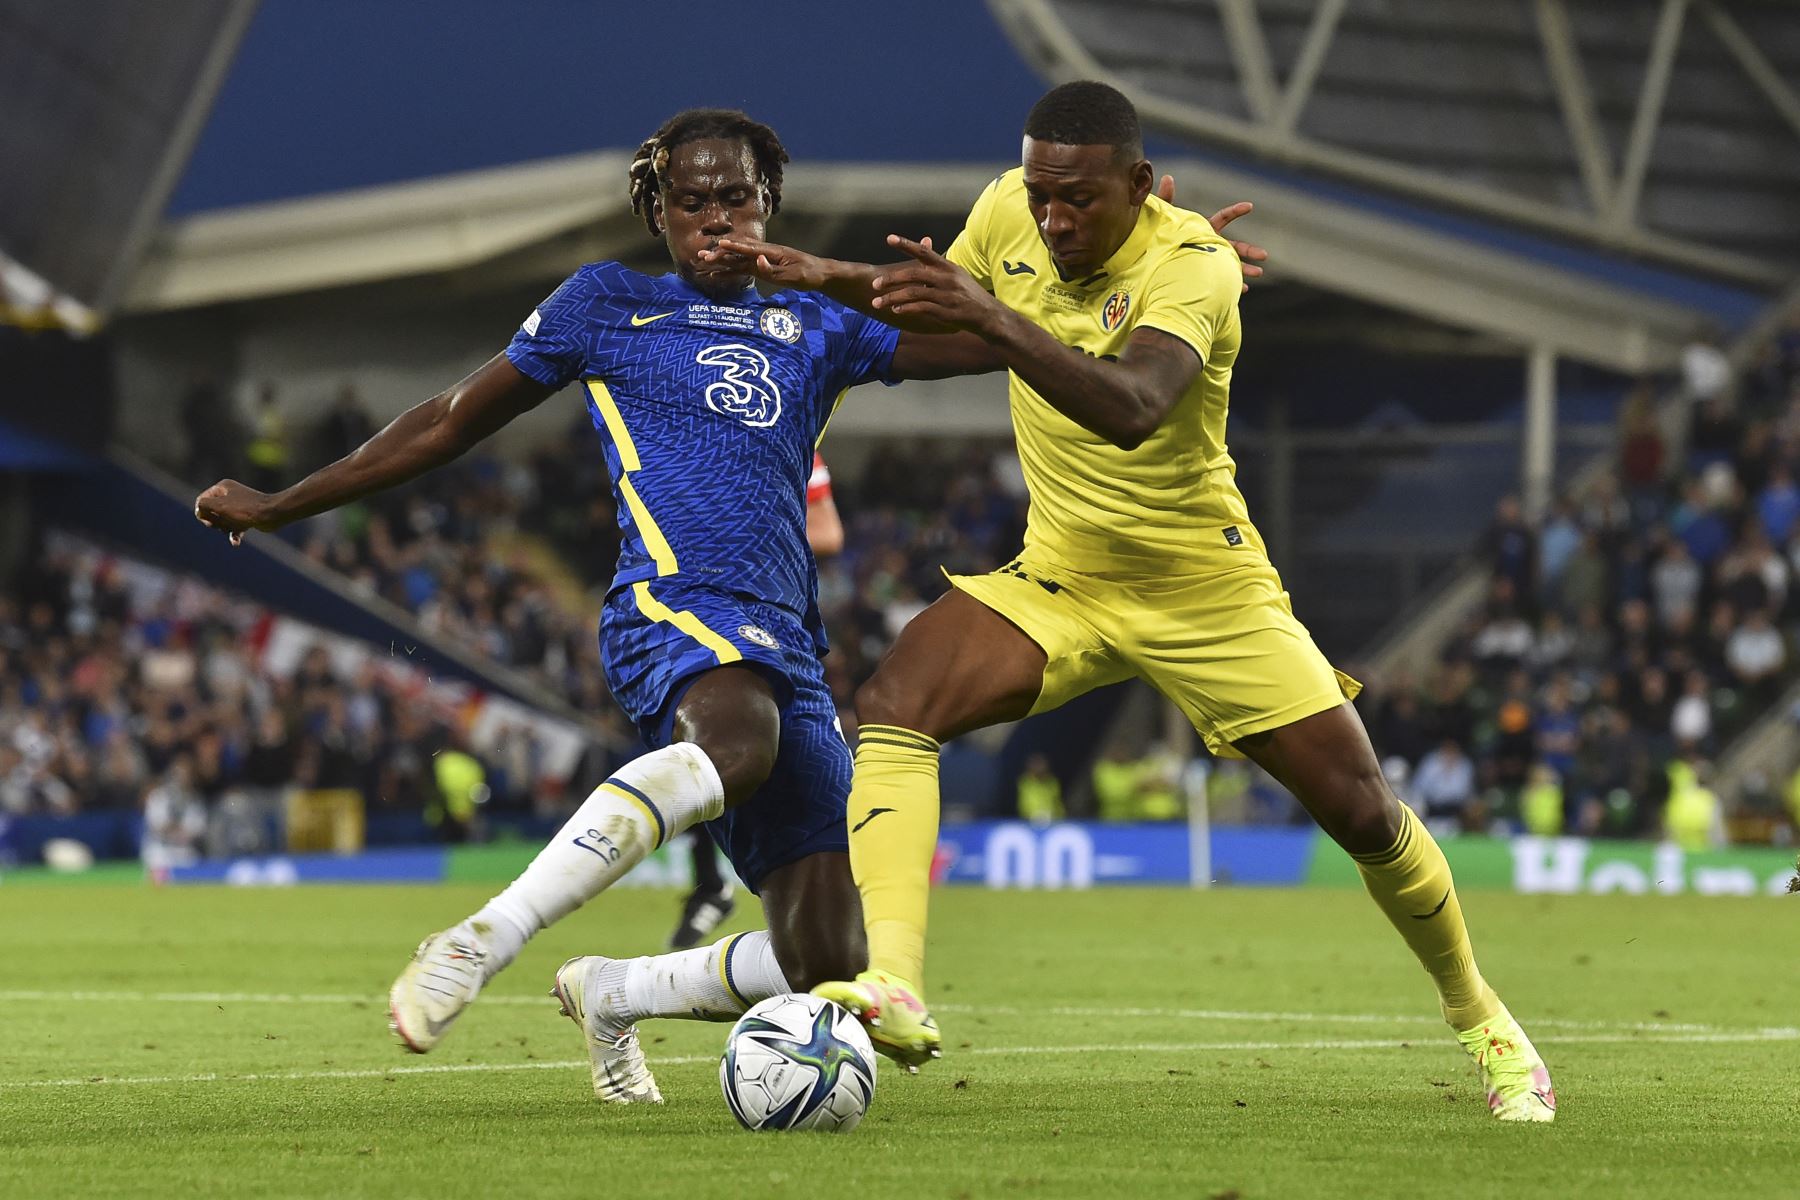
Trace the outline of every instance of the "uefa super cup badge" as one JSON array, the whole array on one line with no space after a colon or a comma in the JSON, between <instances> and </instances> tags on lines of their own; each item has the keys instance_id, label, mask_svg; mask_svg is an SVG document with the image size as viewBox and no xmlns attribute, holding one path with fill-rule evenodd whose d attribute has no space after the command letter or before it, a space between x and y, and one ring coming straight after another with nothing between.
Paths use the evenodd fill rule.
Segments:
<instances>
[{"instance_id":1,"label":"uefa super cup badge","mask_svg":"<svg viewBox=\"0 0 1800 1200\"><path fill-rule=\"evenodd\" d=\"M759 327L764 334L786 343L793 343L798 341L801 335L801 325L795 314L785 307L771 307L763 310L759 319Z\"/></svg>"},{"instance_id":2,"label":"uefa super cup badge","mask_svg":"<svg viewBox=\"0 0 1800 1200\"><path fill-rule=\"evenodd\" d=\"M1122 289L1114 292L1108 297L1103 307L1100 319L1103 329L1109 333L1115 331L1122 325L1129 310L1131 298L1128 291Z\"/></svg>"}]
</instances>

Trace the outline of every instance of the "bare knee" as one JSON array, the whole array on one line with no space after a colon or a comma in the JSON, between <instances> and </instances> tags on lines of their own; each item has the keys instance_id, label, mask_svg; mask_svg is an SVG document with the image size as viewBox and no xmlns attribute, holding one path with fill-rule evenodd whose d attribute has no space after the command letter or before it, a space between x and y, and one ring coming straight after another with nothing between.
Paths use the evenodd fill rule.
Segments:
<instances>
[{"instance_id":1,"label":"bare knee","mask_svg":"<svg viewBox=\"0 0 1800 1200\"><path fill-rule=\"evenodd\" d=\"M781 731L780 712L769 683L753 670L733 666L710 671L691 685L676 708L674 728L676 739L694 743L706 754L721 778L727 807L735 806L756 792L771 775L778 755Z\"/></svg>"},{"instance_id":2,"label":"bare knee","mask_svg":"<svg viewBox=\"0 0 1800 1200\"><path fill-rule=\"evenodd\" d=\"M730 736L713 736L697 741L718 772L724 789L726 807L733 807L749 798L767 781L773 770L779 750L779 736L753 731L739 731Z\"/></svg>"},{"instance_id":3,"label":"bare knee","mask_svg":"<svg viewBox=\"0 0 1800 1200\"><path fill-rule=\"evenodd\" d=\"M925 726L930 723L918 690L899 686L880 670L857 689L853 701L859 726L873 724L895 726L937 737L938 731Z\"/></svg>"}]
</instances>

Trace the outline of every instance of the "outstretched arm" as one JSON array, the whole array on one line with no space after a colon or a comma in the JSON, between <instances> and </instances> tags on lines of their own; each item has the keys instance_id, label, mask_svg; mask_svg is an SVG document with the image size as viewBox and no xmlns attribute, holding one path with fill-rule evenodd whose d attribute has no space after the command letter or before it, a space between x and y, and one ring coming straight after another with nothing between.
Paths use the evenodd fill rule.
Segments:
<instances>
[{"instance_id":1,"label":"outstretched arm","mask_svg":"<svg viewBox=\"0 0 1800 1200\"><path fill-rule=\"evenodd\" d=\"M872 306L874 279L884 270L883 266L822 257L782 244L746 238L730 237L721 239L716 249L701 251L700 256L705 262L735 257L746 260L746 266L760 279L786 288L823 294L852 309L874 316L902 329L922 333L945 333L954 331L923 319L898 320Z\"/></svg>"},{"instance_id":2,"label":"outstretched arm","mask_svg":"<svg viewBox=\"0 0 1800 1200\"><path fill-rule=\"evenodd\" d=\"M1066 346L1043 329L999 302L967 272L924 245L891 235L889 243L913 258L913 263L886 271L873 281L877 293L872 302L879 311L920 317L971 332L992 347L1003 363L1063 414L1122 449L1134 449L1154 432L1197 375L1203 364L1195 350L1176 336L1149 328L1134 331L1117 363L1098 359Z\"/></svg>"},{"instance_id":3,"label":"outstretched arm","mask_svg":"<svg viewBox=\"0 0 1800 1200\"><path fill-rule=\"evenodd\" d=\"M233 480L223 480L198 496L194 515L205 525L227 532L235 546L247 530L273 530L404 482L455 459L518 416L536 407L557 390L523 375L503 353L449 389L407 410L355 451L278 493L266 494Z\"/></svg>"}]
</instances>

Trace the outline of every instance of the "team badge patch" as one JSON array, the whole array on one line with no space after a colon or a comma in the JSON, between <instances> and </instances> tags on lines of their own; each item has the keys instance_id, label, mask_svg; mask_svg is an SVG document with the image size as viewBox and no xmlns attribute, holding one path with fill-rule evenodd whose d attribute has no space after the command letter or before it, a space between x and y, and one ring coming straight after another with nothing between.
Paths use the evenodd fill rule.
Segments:
<instances>
[{"instance_id":1,"label":"team badge patch","mask_svg":"<svg viewBox=\"0 0 1800 1200\"><path fill-rule=\"evenodd\" d=\"M792 311L784 307L770 307L762 311L759 320L759 326L763 334L789 344L799 341L801 334L801 326L799 320Z\"/></svg>"},{"instance_id":2,"label":"team badge patch","mask_svg":"<svg viewBox=\"0 0 1800 1200\"><path fill-rule=\"evenodd\" d=\"M779 649L779 643L773 635L760 627L746 624L739 627L737 631L741 637L769 649Z\"/></svg>"},{"instance_id":3,"label":"team badge patch","mask_svg":"<svg viewBox=\"0 0 1800 1200\"><path fill-rule=\"evenodd\" d=\"M1128 291L1118 290L1111 294L1106 301L1101 314L1101 323L1104 330L1110 332L1117 330L1122 324L1129 310L1131 297Z\"/></svg>"}]
</instances>

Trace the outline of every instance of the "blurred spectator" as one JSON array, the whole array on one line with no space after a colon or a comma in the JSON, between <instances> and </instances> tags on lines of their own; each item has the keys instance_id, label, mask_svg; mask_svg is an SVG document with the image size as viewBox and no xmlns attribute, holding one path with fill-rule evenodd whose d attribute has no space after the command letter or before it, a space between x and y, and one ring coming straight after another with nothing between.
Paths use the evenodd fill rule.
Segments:
<instances>
[{"instance_id":1,"label":"blurred spectator","mask_svg":"<svg viewBox=\"0 0 1800 1200\"><path fill-rule=\"evenodd\" d=\"M1707 329L1685 347L1681 355L1681 371L1683 387L1688 395L1698 403L1703 403L1725 395L1731 383L1732 373L1730 362L1722 346L1722 337L1716 329Z\"/></svg>"},{"instance_id":2,"label":"blurred spectator","mask_svg":"<svg viewBox=\"0 0 1800 1200\"><path fill-rule=\"evenodd\" d=\"M1791 469L1785 461L1777 460L1771 468L1767 482L1757 500L1757 511L1766 537L1772 544L1781 545L1788 541L1800 519L1800 486L1796 486Z\"/></svg>"},{"instance_id":3,"label":"blurred spectator","mask_svg":"<svg viewBox=\"0 0 1800 1200\"><path fill-rule=\"evenodd\" d=\"M1597 611L1605 607L1609 595L1610 571L1607 557L1601 545L1598 533L1590 529L1584 531L1581 541L1564 566L1556 589L1557 605L1565 615L1575 615L1591 608Z\"/></svg>"},{"instance_id":4,"label":"blurred spectator","mask_svg":"<svg viewBox=\"0 0 1800 1200\"><path fill-rule=\"evenodd\" d=\"M1666 627L1682 617L1692 618L1698 606L1704 581L1703 569L1689 552L1685 543L1678 539L1669 542L1649 572L1655 614Z\"/></svg>"},{"instance_id":5,"label":"blurred spectator","mask_svg":"<svg viewBox=\"0 0 1800 1200\"><path fill-rule=\"evenodd\" d=\"M215 380L205 377L196 377L182 397L180 419L187 444L186 474L189 479L212 481L234 476L238 473L239 449L243 444L243 432L224 391Z\"/></svg>"},{"instance_id":6,"label":"blurred spectator","mask_svg":"<svg viewBox=\"0 0 1800 1200\"><path fill-rule=\"evenodd\" d=\"M1734 675L1758 698L1765 701L1773 698L1771 685L1786 664L1786 649L1781 633L1771 625L1766 612L1759 608L1747 614L1742 624L1733 631L1726 645L1726 661Z\"/></svg>"},{"instance_id":7,"label":"blurred spectator","mask_svg":"<svg viewBox=\"0 0 1800 1200\"><path fill-rule=\"evenodd\" d=\"M250 412L250 439L245 450L248 483L259 490L272 492L280 489L287 481L290 451L287 426L276 388L272 383L265 382L258 387Z\"/></svg>"},{"instance_id":8,"label":"blurred spectator","mask_svg":"<svg viewBox=\"0 0 1800 1200\"><path fill-rule=\"evenodd\" d=\"M1567 677L1559 675L1553 678L1546 692L1543 704L1535 719L1535 745L1537 761L1551 769L1560 779L1573 773L1580 744L1580 718L1574 706L1570 683Z\"/></svg>"},{"instance_id":9,"label":"blurred spectator","mask_svg":"<svg viewBox=\"0 0 1800 1200\"><path fill-rule=\"evenodd\" d=\"M1476 768L1456 738L1445 738L1436 748L1421 759L1411 780L1411 798L1421 807L1424 817L1436 827L1459 828L1476 796Z\"/></svg>"},{"instance_id":10,"label":"blurred spectator","mask_svg":"<svg viewBox=\"0 0 1800 1200\"><path fill-rule=\"evenodd\" d=\"M201 843L206 831L207 817L205 806L193 783L191 760L185 755L178 755L162 781L147 793L144 800L144 830L141 854L146 868L153 872L191 865L199 860Z\"/></svg>"},{"instance_id":11,"label":"blurred spectator","mask_svg":"<svg viewBox=\"0 0 1800 1200\"><path fill-rule=\"evenodd\" d=\"M1707 774L1702 765L1677 774L1670 790L1663 817L1664 835L1687 852L1700 851L1724 844L1725 839L1724 812L1718 796L1708 785Z\"/></svg>"},{"instance_id":12,"label":"blurred spectator","mask_svg":"<svg viewBox=\"0 0 1800 1200\"><path fill-rule=\"evenodd\" d=\"M1033 754L1027 760L1017 786L1017 811L1020 818L1034 825L1046 825L1062 820L1064 816L1060 782L1051 769L1048 758L1042 754Z\"/></svg>"},{"instance_id":13,"label":"blurred spectator","mask_svg":"<svg viewBox=\"0 0 1800 1200\"><path fill-rule=\"evenodd\" d=\"M1539 763L1532 768L1522 795L1520 807L1522 823L1526 832L1539 837L1559 837L1564 829L1564 794L1560 774L1548 763Z\"/></svg>"},{"instance_id":14,"label":"blurred spectator","mask_svg":"<svg viewBox=\"0 0 1800 1200\"><path fill-rule=\"evenodd\" d=\"M1581 545L1582 531L1574 504L1566 498L1558 502L1547 519L1539 539L1539 560L1541 583L1547 595L1556 586L1569 562Z\"/></svg>"},{"instance_id":15,"label":"blurred spectator","mask_svg":"<svg viewBox=\"0 0 1800 1200\"><path fill-rule=\"evenodd\" d=\"M1621 415L1620 474L1640 522L1654 518L1665 467L1666 446L1655 415L1654 396L1647 384L1639 384L1624 403Z\"/></svg>"},{"instance_id":16,"label":"blurred spectator","mask_svg":"<svg viewBox=\"0 0 1800 1200\"><path fill-rule=\"evenodd\" d=\"M1494 521L1484 536L1481 551L1495 578L1510 583L1510 596L1516 599L1536 596L1537 537L1524 519L1519 498L1509 494L1499 501Z\"/></svg>"},{"instance_id":17,"label":"blurred spectator","mask_svg":"<svg viewBox=\"0 0 1800 1200\"><path fill-rule=\"evenodd\" d=\"M1092 783L1099 819L1111 822L1160 821L1180 820L1184 816L1179 777L1183 766L1161 746L1154 747L1142 757L1134 757L1124 744L1114 743L1093 766Z\"/></svg>"}]
</instances>

